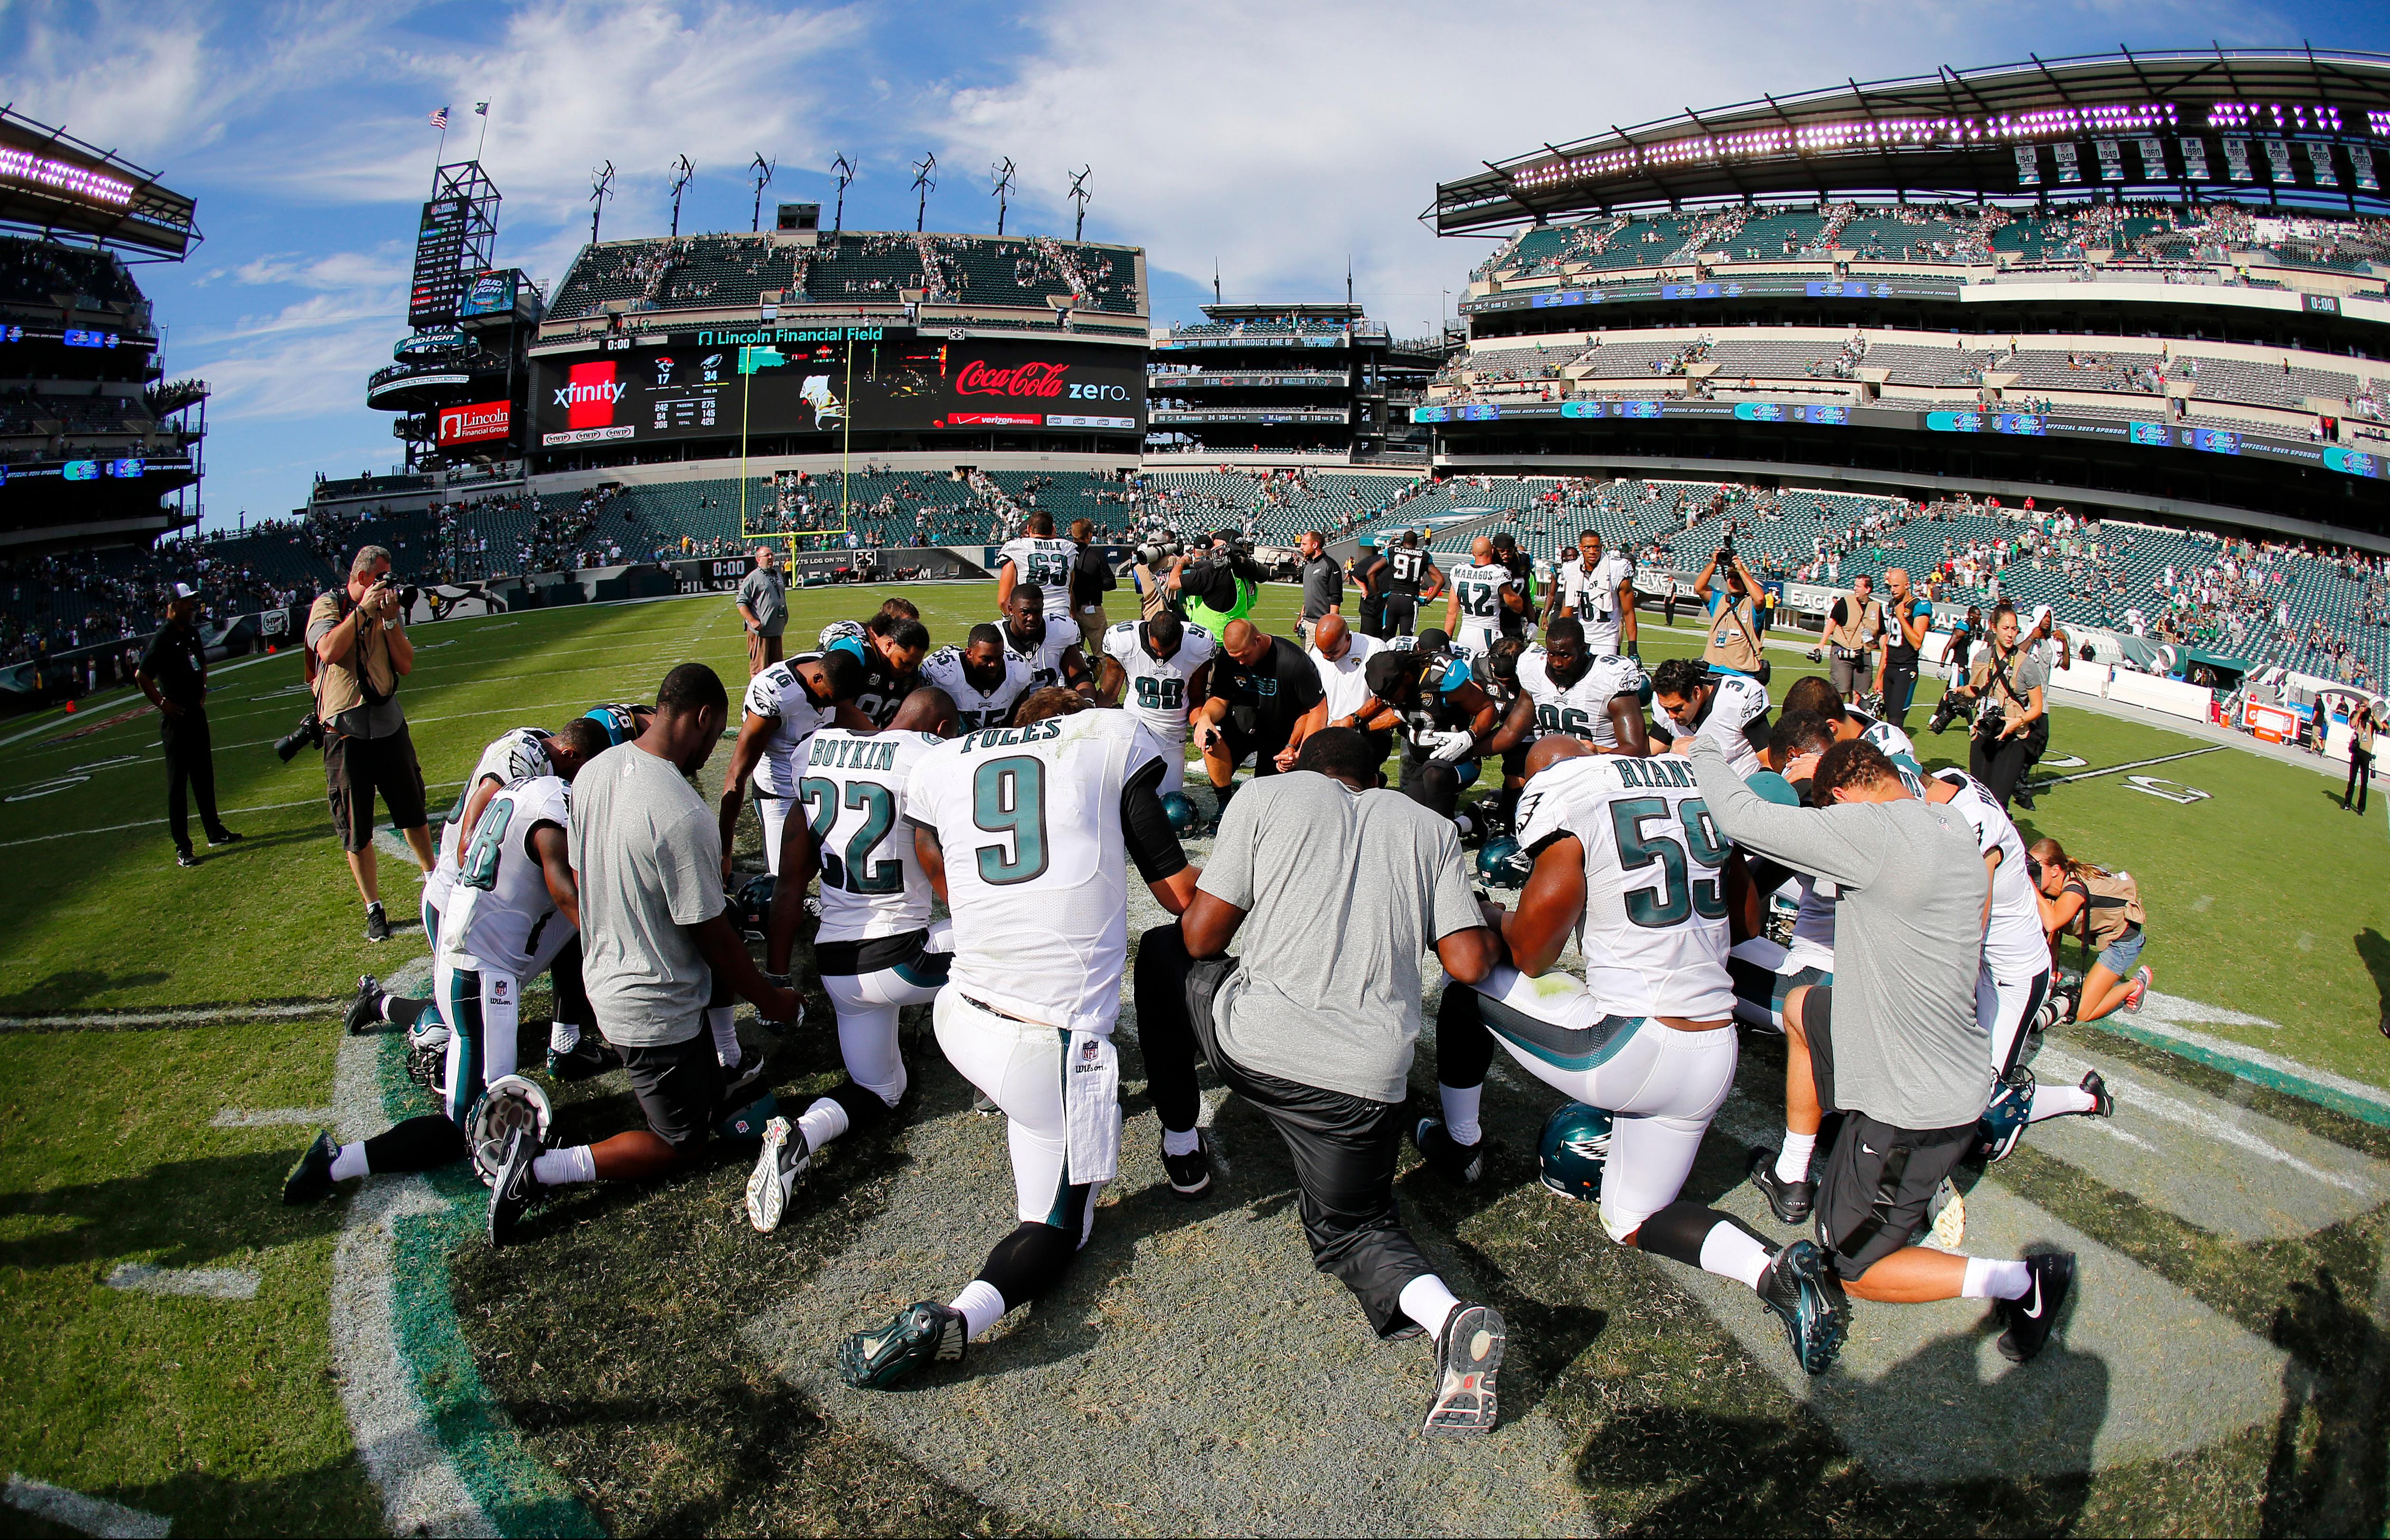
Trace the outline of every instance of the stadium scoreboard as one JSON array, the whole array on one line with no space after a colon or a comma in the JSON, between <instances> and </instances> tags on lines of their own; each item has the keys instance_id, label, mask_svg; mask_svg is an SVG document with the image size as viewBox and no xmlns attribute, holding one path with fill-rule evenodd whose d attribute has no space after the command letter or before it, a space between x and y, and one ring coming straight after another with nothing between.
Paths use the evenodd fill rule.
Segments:
<instances>
[{"instance_id":1,"label":"stadium scoreboard","mask_svg":"<svg viewBox=\"0 0 2390 1540\"><path fill-rule=\"evenodd\" d=\"M544 449L681 441L739 434L770 437L789 434L1011 429L1143 433L1147 413L1143 349L1034 339L957 337L891 327L704 328L663 336L617 338L536 353L532 398L535 446ZM738 353L742 347L772 347L785 362L750 375L738 374Z\"/></svg>"}]
</instances>

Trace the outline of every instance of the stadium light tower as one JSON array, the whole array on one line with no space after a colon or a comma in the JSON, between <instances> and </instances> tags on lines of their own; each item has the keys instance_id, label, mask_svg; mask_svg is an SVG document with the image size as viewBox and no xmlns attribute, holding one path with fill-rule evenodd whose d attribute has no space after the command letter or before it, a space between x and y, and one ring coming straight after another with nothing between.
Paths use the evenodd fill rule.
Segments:
<instances>
[{"instance_id":1,"label":"stadium light tower","mask_svg":"<svg viewBox=\"0 0 2390 1540\"><path fill-rule=\"evenodd\" d=\"M671 235L676 239L683 191L694 175L694 164L684 154L677 157L673 166L674 177L671 189L672 204Z\"/></svg>"},{"instance_id":2,"label":"stadium light tower","mask_svg":"<svg viewBox=\"0 0 2390 1540\"><path fill-rule=\"evenodd\" d=\"M925 227L926 199L930 191L934 190L935 182L933 173L936 166L934 152L927 152L922 161L914 164L916 175L913 185L919 195L917 210L917 233L921 233Z\"/></svg>"},{"instance_id":3,"label":"stadium light tower","mask_svg":"<svg viewBox=\"0 0 2390 1540\"><path fill-rule=\"evenodd\" d=\"M999 208L996 233L999 237L1003 236L1009 195L1014 185L1015 166L1011 158L1006 157L999 165L990 168L994 185L993 191L997 199Z\"/></svg>"},{"instance_id":4,"label":"stadium light tower","mask_svg":"<svg viewBox=\"0 0 2390 1540\"><path fill-rule=\"evenodd\" d=\"M1071 173L1072 181L1067 196L1078 204L1074 229L1074 241L1083 239L1086 205L1091 195L1086 186L1087 179L1091 173L1091 164Z\"/></svg>"},{"instance_id":5,"label":"stadium light tower","mask_svg":"<svg viewBox=\"0 0 2390 1540\"><path fill-rule=\"evenodd\" d=\"M837 183L833 234L842 234L842 206L844 190L856 176L856 169L849 158L842 153L834 160L832 168Z\"/></svg>"},{"instance_id":6,"label":"stadium light tower","mask_svg":"<svg viewBox=\"0 0 2390 1540\"><path fill-rule=\"evenodd\" d=\"M755 155L749 170L754 173L754 202L750 233L760 233L760 210L763 190L772 179L776 169L776 162L767 161L760 152Z\"/></svg>"},{"instance_id":7,"label":"stadium light tower","mask_svg":"<svg viewBox=\"0 0 2390 1540\"><path fill-rule=\"evenodd\" d=\"M603 167L593 170L593 181L591 199L593 205L591 244L598 245L603 201L611 196L611 186L617 173L610 159Z\"/></svg>"}]
</instances>

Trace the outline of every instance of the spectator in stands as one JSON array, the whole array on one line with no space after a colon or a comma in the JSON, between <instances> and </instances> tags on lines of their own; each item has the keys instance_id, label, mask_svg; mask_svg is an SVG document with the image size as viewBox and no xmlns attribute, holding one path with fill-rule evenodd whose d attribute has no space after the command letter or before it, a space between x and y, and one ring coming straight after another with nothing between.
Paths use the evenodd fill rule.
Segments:
<instances>
[{"instance_id":1,"label":"spectator in stands","mask_svg":"<svg viewBox=\"0 0 2390 1540\"><path fill-rule=\"evenodd\" d=\"M216 808L209 723L205 712L206 675L205 647L195 623L199 604L197 590L187 584L176 584L165 621L134 672L135 681L161 713L161 730L168 779L168 820L179 866L197 866L188 833L186 787L197 803L211 847L235 842L241 837L223 826Z\"/></svg>"},{"instance_id":2,"label":"spectator in stands","mask_svg":"<svg viewBox=\"0 0 2390 1540\"><path fill-rule=\"evenodd\" d=\"M2349 718L2349 777L2344 795L2344 808L2362 815L2366 812L2376 731L2376 725L2370 704L2359 702ZM2324 715L2319 707L2319 719Z\"/></svg>"},{"instance_id":3,"label":"spectator in stands","mask_svg":"<svg viewBox=\"0 0 2390 1540\"><path fill-rule=\"evenodd\" d=\"M788 612L785 580L777 569L777 555L771 545L759 545L753 553L755 567L741 583L735 603L746 628L751 677L782 659L783 636Z\"/></svg>"},{"instance_id":4,"label":"spectator in stands","mask_svg":"<svg viewBox=\"0 0 2390 1540\"><path fill-rule=\"evenodd\" d=\"M392 825L405 839L423 872L434 869L423 777L396 693L414 659L388 550L367 545L354 557L346 586L319 595L311 608L306 634L317 719L322 725L326 777L336 828L366 912L366 939L384 942L392 932L379 894L373 802L379 792Z\"/></svg>"}]
</instances>

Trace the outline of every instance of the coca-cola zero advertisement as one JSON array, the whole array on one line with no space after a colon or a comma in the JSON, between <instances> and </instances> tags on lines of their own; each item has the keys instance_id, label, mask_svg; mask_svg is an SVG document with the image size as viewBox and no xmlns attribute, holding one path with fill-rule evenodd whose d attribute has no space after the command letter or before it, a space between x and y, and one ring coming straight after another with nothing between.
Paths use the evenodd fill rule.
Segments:
<instances>
[{"instance_id":1,"label":"coca-cola zero advertisement","mask_svg":"<svg viewBox=\"0 0 2390 1540\"><path fill-rule=\"evenodd\" d=\"M999 428L1142 435L1146 411L1142 350L1073 341L883 335L829 338L790 327L675 334L671 339L618 339L601 352L544 356L533 403L539 447L737 436L744 415L750 438L845 432L973 430ZM743 378L736 370L741 346L772 347L785 362Z\"/></svg>"}]
</instances>

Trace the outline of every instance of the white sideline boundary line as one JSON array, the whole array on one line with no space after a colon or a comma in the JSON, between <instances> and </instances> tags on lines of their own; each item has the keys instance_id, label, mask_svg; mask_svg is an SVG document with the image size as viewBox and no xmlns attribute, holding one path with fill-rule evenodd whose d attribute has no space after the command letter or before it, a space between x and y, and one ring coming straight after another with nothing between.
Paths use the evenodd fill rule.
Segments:
<instances>
[{"instance_id":1,"label":"white sideline boundary line","mask_svg":"<svg viewBox=\"0 0 2390 1540\"><path fill-rule=\"evenodd\" d=\"M107 1287L116 1290L164 1296L180 1296L244 1301L255 1299L262 1282L257 1273L238 1269L173 1269L126 1262L114 1268L104 1280Z\"/></svg>"},{"instance_id":2,"label":"white sideline boundary line","mask_svg":"<svg viewBox=\"0 0 2390 1540\"><path fill-rule=\"evenodd\" d=\"M335 1003L326 1002L137 1013L94 1012L82 1015L58 1015L21 1018L0 1018L0 1032L167 1027L266 1019L283 1020L331 1013L341 1008Z\"/></svg>"},{"instance_id":3,"label":"white sideline boundary line","mask_svg":"<svg viewBox=\"0 0 2390 1540\"><path fill-rule=\"evenodd\" d=\"M6 1502L17 1509L96 1536L125 1537L129 1540L161 1540L171 1533L171 1519L12 1473L4 1495Z\"/></svg>"},{"instance_id":4,"label":"white sideline boundary line","mask_svg":"<svg viewBox=\"0 0 2390 1540\"><path fill-rule=\"evenodd\" d=\"M227 1107L218 1110L210 1125L216 1128L241 1128L320 1125L332 1122L333 1110L328 1107L293 1107L250 1110Z\"/></svg>"}]
</instances>

